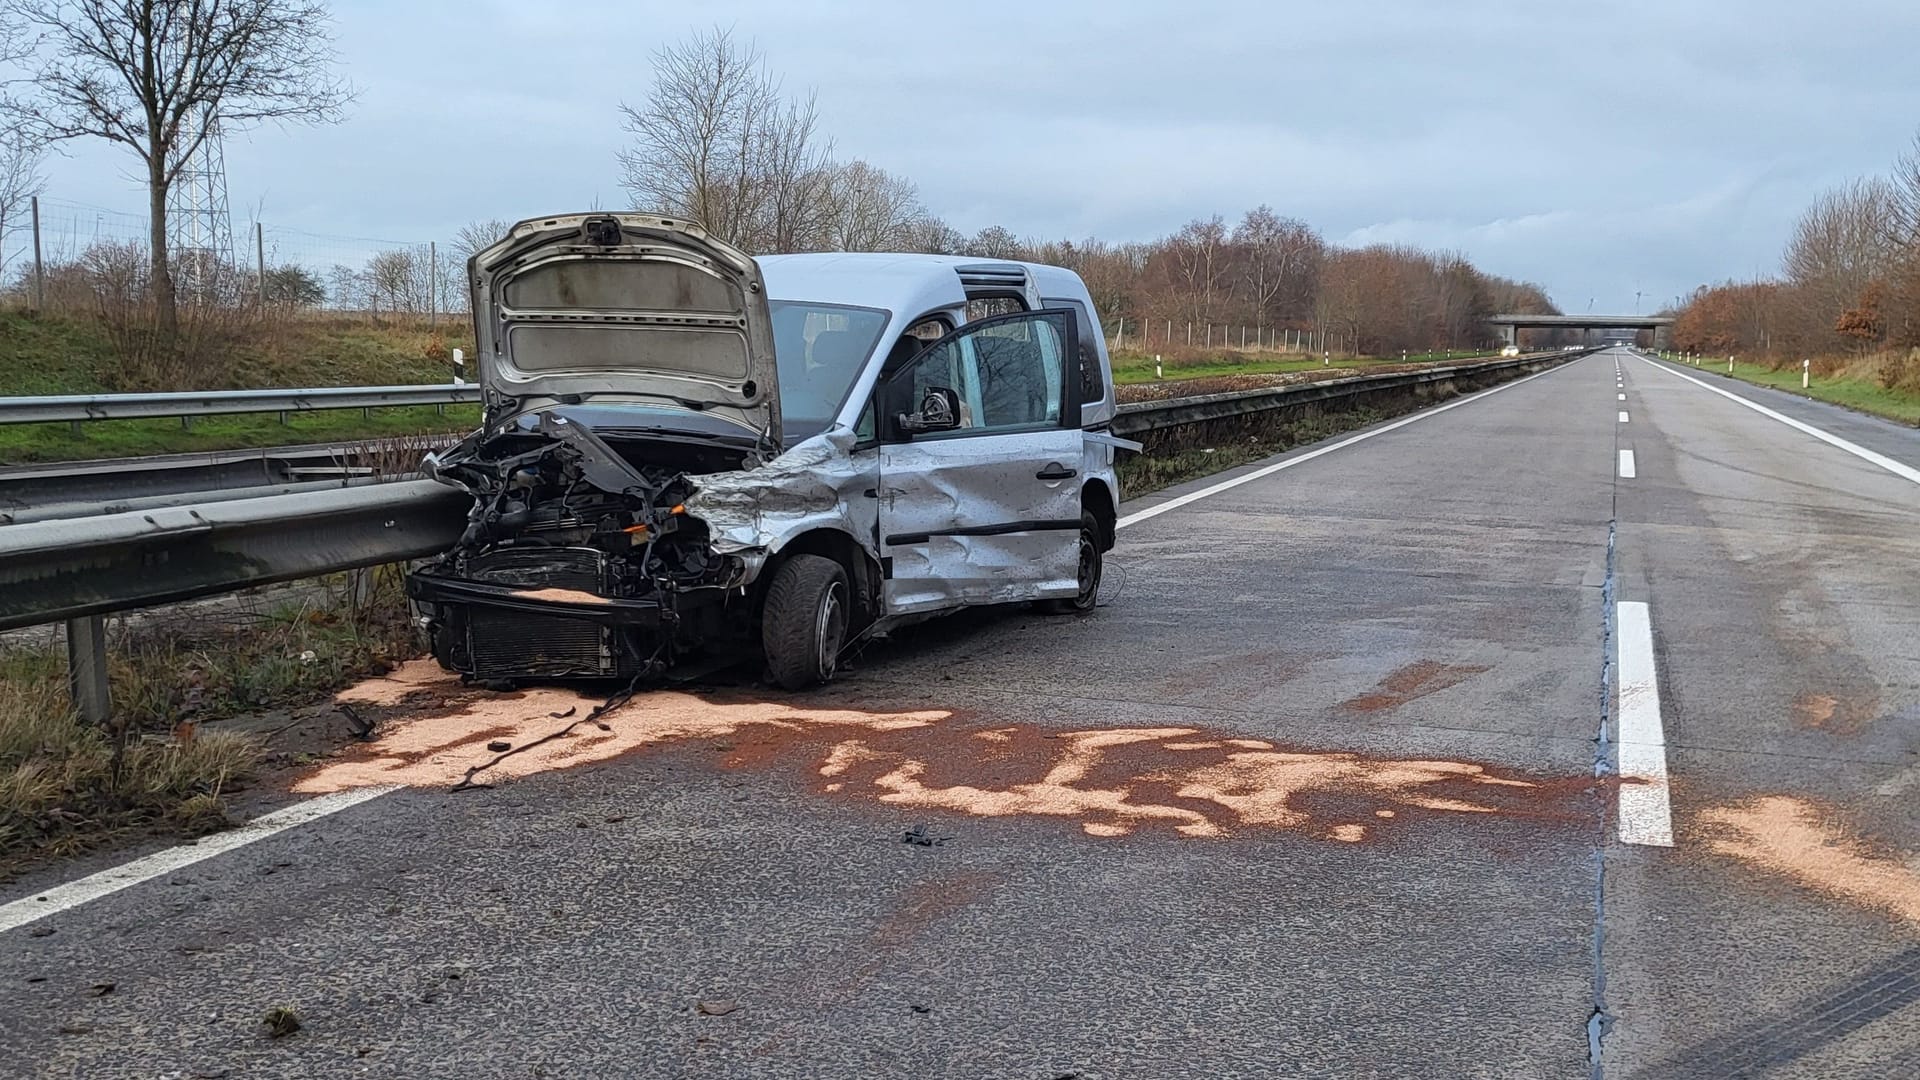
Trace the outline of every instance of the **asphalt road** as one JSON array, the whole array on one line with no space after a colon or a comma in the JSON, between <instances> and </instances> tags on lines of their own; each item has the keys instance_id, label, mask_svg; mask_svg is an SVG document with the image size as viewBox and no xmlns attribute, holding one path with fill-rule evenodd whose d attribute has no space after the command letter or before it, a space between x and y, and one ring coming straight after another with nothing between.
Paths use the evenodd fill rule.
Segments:
<instances>
[{"instance_id":1,"label":"asphalt road","mask_svg":"<svg viewBox=\"0 0 1920 1080\"><path fill-rule=\"evenodd\" d=\"M1906 1077L1920 1065L1920 485L1629 354L1613 350L1339 447L1128 526L1097 613L1072 621L1013 611L954 617L870 647L839 683L794 697L734 684L650 695L494 770L522 774L480 791L447 790L492 738L522 743L580 718L583 702L557 690L516 699L393 681L360 692L386 734L302 781L308 794L389 781L412 785L0 933L0 1072L62 1076L1287 1077ZM1920 433L1717 379L1719 386L1911 467L1920 465ZM0 891L31 905L83 865ZM1649 675L1633 659L1632 604L1649 613ZM285 1005L302 1030L273 1039L259 1020ZM1217 477L1128 506L1130 513L1221 482Z\"/></svg>"}]
</instances>

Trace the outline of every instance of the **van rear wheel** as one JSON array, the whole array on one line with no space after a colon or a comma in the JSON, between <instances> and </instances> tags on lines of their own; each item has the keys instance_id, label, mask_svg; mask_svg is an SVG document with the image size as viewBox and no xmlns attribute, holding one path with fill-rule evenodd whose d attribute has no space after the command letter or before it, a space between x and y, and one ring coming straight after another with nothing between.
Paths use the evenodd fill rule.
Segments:
<instances>
[{"instance_id":1,"label":"van rear wheel","mask_svg":"<svg viewBox=\"0 0 1920 1080\"><path fill-rule=\"evenodd\" d=\"M849 622L849 596L846 573L839 563L826 557L805 553L792 555L779 566L767 590L762 611L762 646L771 680L783 689L797 690L827 682L836 672L839 654L846 641Z\"/></svg>"},{"instance_id":2,"label":"van rear wheel","mask_svg":"<svg viewBox=\"0 0 1920 1080\"><path fill-rule=\"evenodd\" d=\"M1042 600L1038 605L1042 611L1059 614L1088 614L1096 608L1103 570L1103 554L1101 548L1101 534L1099 521L1091 511L1083 511L1079 533L1077 582L1078 590L1074 598Z\"/></svg>"}]
</instances>

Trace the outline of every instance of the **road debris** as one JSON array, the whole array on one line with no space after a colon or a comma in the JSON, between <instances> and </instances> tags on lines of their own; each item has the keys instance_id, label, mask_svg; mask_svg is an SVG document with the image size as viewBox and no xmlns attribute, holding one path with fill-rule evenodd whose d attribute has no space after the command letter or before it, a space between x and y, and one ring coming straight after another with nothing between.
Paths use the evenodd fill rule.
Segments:
<instances>
[{"instance_id":1,"label":"road debris","mask_svg":"<svg viewBox=\"0 0 1920 1080\"><path fill-rule=\"evenodd\" d=\"M737 1002L731 999L711 999L700 1001L697 1005L697 1011L703 1015L712 1016L723 1016L728 1015L738 1010L739 1006Z\"/></svg>"},{"instance_id":2,"label":"road debris","mask_svg":"<svg viewBox=\"0 0 1920 1080\"><path fill-rule=\"evenodd\" d=\"M639 690L647 675L643 673L636 676L624 687L597 705L585 716L574 720L563 727L534 740L513 746L502 740L488 742L488 749L497 755L493 759L469 768L459 783L449 790L456 792L478 788L488 788L492 785L476 783L473 778L481 772L491 768L507 757L567 736L580 724L592 722L603 731L611 730L605 724L598 722L601 716L626 704ZM556 719L571 715L577 710L577 706L549 716Z\"/></svg>"},{"instance_id":3,"label":"road debris","mask_svg":"<svg viewBox=\"0 0 1920 1080\"><path fill-rule=\"evenodd\" d=\"M105 996L112 993L116 988L116 984L112 982L99 982L92 984L89 988L89 996L97 998Z\"/></svg>"},{"instance_id":4,"label":"road debris","mask_svg":"<svg viewBox=\"0 0 1920 1080\"><path fill-rule=\"evenodd\" d=\"M349 703L341 702L336 707L346 720L349 732L356 739L366 741L372 738L376 724L364 718Z\"/></svg>"},{"instance_id":5,"label":"road debris","mask_svg":"<svg viewBox=\"0 0 1920 1080\"><path fill-rule=\"evenodd\" d=\"M270 1038L277 1039L292 1035L302 1029L302 1024L292 1007L280 1006L268 1010L261 1022Z\"/></svg>"},{"instance_id":6,"label":"road debris","mask_svg":"<svg viewBox=\"0 0 1920 1080\"><path fill-rule=\"evenodd\" d=\"M904 833L900 842L918 846L942 846L953 837L947 836L935 836L924 822L913 826Z\"/></svg>"}]
</instances>

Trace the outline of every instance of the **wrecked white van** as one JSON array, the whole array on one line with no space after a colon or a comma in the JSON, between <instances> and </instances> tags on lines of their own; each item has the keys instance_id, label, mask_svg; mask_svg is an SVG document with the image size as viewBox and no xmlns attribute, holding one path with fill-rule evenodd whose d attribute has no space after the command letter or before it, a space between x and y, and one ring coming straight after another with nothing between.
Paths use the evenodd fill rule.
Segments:
<instances>
[{"instance_id":1,"label":"wrecked white van","mask_svg":"<svg viewBox=\"0 0 1920 1080\"><path fill-rule=\"evenodd\" d=\"M1116 524L1116 450L1133 446L1106 430L1115 410L1108 361L1085 285L1069 270L1036 264L926 255L822 254L752 258L683 221L638 214L577 214L525 221L469 263L484 418L481 430L427 462L433 476L473 494L469 526L455 548L408 577L439 662L484 681L650 676L696 653L732 658L757 647L772 681L791 689L830 679L845 648L862 637L961 606L1035 601L1062 613L1092 610Z\"/></svg>"}]
</instances>

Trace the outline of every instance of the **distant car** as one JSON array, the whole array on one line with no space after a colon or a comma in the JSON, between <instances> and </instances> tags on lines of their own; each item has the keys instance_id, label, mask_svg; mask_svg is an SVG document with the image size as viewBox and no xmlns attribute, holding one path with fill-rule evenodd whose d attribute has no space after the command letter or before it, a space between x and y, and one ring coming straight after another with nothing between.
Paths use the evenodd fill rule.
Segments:
<instances>
[{"instance_id":1,"label":"distant car","mask_svg":"<svg viewBox=\"0 0 1920 1080\"><path fill-rule=\"evenodd\" d=\"M1501 350L1500 356L1506 358L1517 357L1521 355L1521 349L1516 345L1508 345Z\"/></svg>"},{"instance_id":2,"label":"distant car","mask_svg":"<svg viewBox=\"0 0 1920 1080\"><path fill-rule=\"evenodd\" d=\"M486 681L654 675L690 654L761 655L772 682L794 689L831 679L844 650L862 637L965 606L1036 601L1049 610L1082 614L1094 608L1119 506L1116 451L1137 446L1109 433L1116 406L1108 358L1087 288L1071 270L1033 263L924 255L816 254L753 258L684 222L649 215L592 213L527 220L469 262L484 416L482 429L426 462L431 474L474 495L468 528L456 547L408 577L441 665Z\"/></svg>"}]
</instances>

